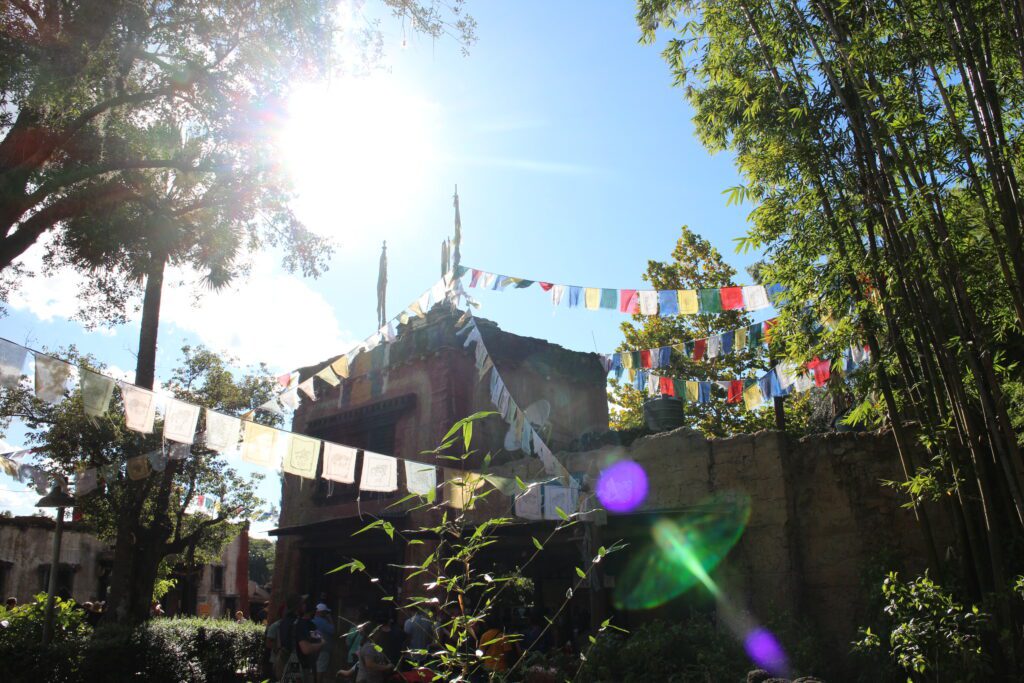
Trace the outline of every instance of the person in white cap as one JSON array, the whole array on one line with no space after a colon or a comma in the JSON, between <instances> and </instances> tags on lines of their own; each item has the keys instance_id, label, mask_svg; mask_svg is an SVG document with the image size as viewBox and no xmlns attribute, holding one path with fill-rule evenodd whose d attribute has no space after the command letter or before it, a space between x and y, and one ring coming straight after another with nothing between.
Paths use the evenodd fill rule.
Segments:
<instances>
[{"instance_id":1,"label":"person in white cap","mask_svg":"<svg viewBox=\"0 0 1024 683\"><path fill-rule=\"evenodd\" d=\"M323 683L326 679L326 675L330 662L335 633L335 627L332 621L330 609L326 604L321 602L316 605L316 610L313 622L323 639L323 645L318 654L316 662L316 683Z\"/></svg>"}]
</instances>

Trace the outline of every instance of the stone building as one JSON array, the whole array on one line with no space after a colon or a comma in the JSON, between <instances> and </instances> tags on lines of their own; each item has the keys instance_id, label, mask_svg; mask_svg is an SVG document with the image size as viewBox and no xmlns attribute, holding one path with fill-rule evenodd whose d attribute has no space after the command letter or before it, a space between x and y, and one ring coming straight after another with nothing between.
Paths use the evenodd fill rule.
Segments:
<instances>
[{"instance_id":1,"label":"stone building","mask_svg":"<svg viewBox=\"0 0 1024 683\"><path fill-rule=\"evenodd\" d=\"M621 460L635 460L648 475L651 490L640 507L627 514L593 513L583 523L555 535L525 572L534 580L535 601L553 615L573 586L572 601L556 627L560 638L600 621L613 610L626 561L652 543L653 522L705 512L711 494L749 498L749 518L739 540L712 575L731 604L759 623L782 613L816 631L830 653L845 656L870 603L865 581L871 568L885 561L889 568L921 569L925 555L912 512L902 508L899 494L879 482L901 478L894 444L888 434L829 434L794 440L779 431L709 440L685 427L623 443L608 430L606 378L597 356L567 351L546 342L505 333L489 322L478 321L489 353L515 400L523 406L548 404L550 419L541 427L553 452L587 495L606 466ZM491 407L486 382L479 382L471 349L463 348L453 313L436 306L427 317L402 328L396 340L356 357L351 379L331 391L317 384L317 402L303 401L295 416L292 430L347 445L444 466L421 452L435 447L455 420ZM359 494L357 487L285 475L277 550L273 596L278 605L287 593L303 593L328 600L335 613L354 620L354 608L392 605L380 597L399 598L411 589L398 566L419 564L432 547L429 537L408 545L401 533L430 522L432 513L388 506L405 494L401 477L396 494ZM504 448L505 423L493 415L473 434L479 453L467 463L469 470L479 466L484 451L492 452L491 469L497 474L535 482L547 478L538 459ZM533 554L533 538L547 538L556 524L552 521L516 520L484 560L501 569L519 566ZM705 591L696 590L655 609L616 613L616 623L628 625L659 616L672 617L692 608L718 609ZM622 540L630 550L610 556L584 585L577 586L576 567L585 565L598 548ZM511 515L513 500L495 494L472 513L479 518ZM377 533L352 535L375 518L387 518L398 530L393 541ZM361 574L327 572L355 557L379 580L371 583ZM303 380L323 365L303 370Z\"/></svg>"},{"instance_id":2,"label":"stone building","mask_svg":"<svg viewBox=\"0 0 1024 683\"><path fill-rule=\"evenodd\" d=\"M226 546L218 562L201 566L189 572L177 572L178 585L164 597L163 604L168 615L182 614L218 617L231 616L239 608L249 615L248 548L248 533L242 532ZM32 601L36 595L47 591L52 558L55 522L52 518L39 516L0 517L0 594L5 598L15 596L20 603ZM62 537L57 584L58 593L65 588L77 602L106 600L113 560L112 546L97 538L83 522L70 521L65 523Z\"/></svg>"},{"instance_id":3,"label":"stone building","mask_svg":"<svg viewBox=\"0 0 1024 683\"><path fill-rule=\"evenodd\" d=\"M16 597L20 603L31 601L36 594L47 591L53 553L54 519L40 516L22 516L18 517L0 517L0 594L4 597ZM58 592L65 588L79 602L105 598L112 561L112 552L109 546L98 539L80 522L68 522L64 525L57 582Z\"/></svg>"}]
</instances>

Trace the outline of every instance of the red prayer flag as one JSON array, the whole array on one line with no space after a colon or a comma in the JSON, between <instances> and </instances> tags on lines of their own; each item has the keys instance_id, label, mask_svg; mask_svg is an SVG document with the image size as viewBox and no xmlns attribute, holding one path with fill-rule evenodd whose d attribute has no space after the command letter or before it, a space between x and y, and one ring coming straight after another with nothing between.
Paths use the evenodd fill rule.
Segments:
<instances>
[{"instance_id":1,"label":"red prayer flag","mask_svg":"<svg viewBox=\"0 0 1024 683\"><path fill-rule=\"evenodd\" d=\"M286 373L277 377L277 381L281 386L285 388L289 387L291 378L291 373Z\"/></svg>"},{"instance_id":2,"label":"red prayer flag","mask_svg":"<svg viewBox=\"0 0 1024 683\"><path fill-rule=\"evenodd\" d=\"M736 310L744 308L742 287L725 287L720 289L720 296L723 310Z\"/></svg>"},{"instance_id":3,"label":"red prayer flag","mask_svg":"<svg viewBox=\"0 0 1024 683\"><path fill-rule=\"evenodd\" d=\"M651 355L650 350L642 350L640 352L641 368L652 368Z\"/></svg>"},{"instance_id":4,"label":"red prayer flag","mask_svg":"<svg viewBox=\"0 0 1024 683\"><path fill-rule=\"evenodd\" d=\"M672 378L663 376L659 378L659 390L662 395L667 396L676 396Z\"/></svg>"},{"instance_id":5,"label":"red prayer flag","mask_svg":"<svg viewBox=\"0 0 1024 683\"><path fill-rule=\"evenodd\" d=\"M475 269L471 269L471 276L470 287L476 287L482 274L482 271Z\"/></svg>"},{"instance_id":6,"label":"red prayer flag","mask_svg":"<svg viewBox=\"0 0 1024 683\"><path fill-rule=\"evenodd\" d=\"M739 403L743 397L744 384L742 380L730 380L727 398L727 403Z\"/></svg>"},{"instance_id":7,"label":"red prayer flag","mask_svg":"<svg viewBox=\"0 0 1024 683\"><path fill-rule=\"evenodd\" d=\"M539 285L543 291L550 291L554 285L552 284L554 283L542 282L538 282Z\"/></svg>"},{"instance_id":8,"label":"red prayer flag","mask_svg":"<svg viewBox=\"0 0 1024 683\"><path fill-rule=\"evenodd\" d=\"M696 361L700 361L704 356L706 352L707 346L707 339L699 339L694 342L694 346L693 359Z\"/></svg>"},{"instance_id":9,"label":"red prayer flag","mask_svg":"<svg viewBox=\"0 0 1024 683\"><path fill-rule=\"evenodd\" d=\"M639 312L639 299L637 290L628 289L620 290L620 312L634 314Z\"/></svg>"},{"instance_id":10,"label":"red prayer flag","mask_svg":"<svg viewBox=\"0 0 1024 683\"><path fill-rule=\"evenodd\" d=\"M807 363L807 368L813 371L816 386L821 387L826 384L830 377L831 363L827 360L822 360L817 357L812 361Z\"/></svg>"}]
</instances>

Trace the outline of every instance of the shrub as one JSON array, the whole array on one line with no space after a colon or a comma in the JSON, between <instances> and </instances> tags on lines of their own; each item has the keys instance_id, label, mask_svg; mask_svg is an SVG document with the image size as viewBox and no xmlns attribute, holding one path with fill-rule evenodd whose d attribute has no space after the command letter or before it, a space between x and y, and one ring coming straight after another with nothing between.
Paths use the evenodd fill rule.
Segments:
<instances>
[{"instance_id":1,"label":"shrub","mask_svg":"<svg viewBox=\"0 0 1024 683\"><path fill-rule=\"evenodd\" d=\"M82 652L90 630L84 619L84 611L75 608L73 601L55 600L53 640L46 649L41 646L46 595L38 594L34 602L26 603L10 610L0 606L0 681L72 681Z\"/></svg>"},{"instance_id":2,"label":"shrub","mask_svg":"<svg viewBox=\"0 0 1024 683\"><path fill-rule=\"evenodd\" d=\"M656 680L668 683L703 683L707 681L738 681L744 679L749 667L748 659L741 646L731 635L718 629L709 617L696 615L681 623L653 621L631 631L628 637L617 634L606 634L600 637L588 653L581 675L582 680L604 682L638 683Z\"/></svg>"}]
</instances>

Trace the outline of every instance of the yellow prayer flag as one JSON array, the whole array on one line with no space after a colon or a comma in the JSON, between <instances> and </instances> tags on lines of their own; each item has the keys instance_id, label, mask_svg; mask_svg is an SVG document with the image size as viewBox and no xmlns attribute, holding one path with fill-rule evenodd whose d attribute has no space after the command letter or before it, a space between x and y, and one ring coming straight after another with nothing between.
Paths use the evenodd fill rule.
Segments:
<instances>
[{"instance_id":1,"label":"yellow prayer flag","mask_svg":"<svg viewBox=\"0 0 1024 683\"><path fill-rule=\"evenodd\" d=\"M424 319L425 315L419 301L413 303L409 306L409 310L419 317Z\"/></svg>"},{"instance_id":2,"label":"yellow prayer flag","mask_svg":"<svg viewBox=\"0 0 1024 683\"><path fill-rule=\"evenodd\" d=\"M275 463L273 462L278 434L277 430L251 421L245 421L244 426L243 439L241 453L242 460L265 467L273 467Z\"/></svg>"},{"instance_id":3,"label":"yellow prayer flag","mask_svg":"<svg viewBox=\"0 0 1024 683\"><path fill-rule=\"evenodd\" d=\"M475 492L486 483L484 479L479 473L467 472L443 467L445 502L451 507L457 509L473 509L475 502Z\"/></svg>"},{"instance_id":4,"label":"yellow prayer flag","mask_svg":"<svg viewBox=\"0 0 1024 683\"><path fill-rule=\"evenodd\" d=\"M314 376L321 378L330 385L334 387L338 386L340 382L337 376L330 366L326 366Z\"/></svg>"},{"instance_id":5,"label":"yellow prayer flag","mask_svg":"<svg viewBox=\"0 0 1024 683\"><path fill-rule=\"evenodd\" d=\"M145 479L150 475L151 471L149 464L148 457L143 455L132 457L127 459L127 473L130 479L135 480L140 480Z\"/></svg>"},{"instance_id":6,"label":"yellow prayer flag","mask_svg":"<svg viewBox=\"0 0 1024 683\"><path fill-rule=\"evenodd\" d=\"M306 478L314 479L320 452L320 440L296 434L293 434L288 452L285 456L282 468L285 472Z\"/></svg>"},{"instance_id":7,"label":"yellow prayer flag","mask_svg":"<svg viewBox=\"0 0 1024 683\"><path fill-rule=\"evenodd\" d=\"M633 355L629 352L621 352L620 355L621 362L623 367L627 369L633 368Z\"/></svg>"},{"instance_id":8,"label":"yellow prayer flag","mask_svg":"<svg viewBox=\"0 0 1024 683\"><path fill-rule=\"evenodd\" d=\"M697 402L699 397L699 383L696 381L686 381L686 386L685 390L686 394L686 400L692 402Z\"/></svg>"},{"instance_id":9,"label":"yellow prayer flag","mask_svg":"<svg viewBox=\"0 0 1024 683\"><path fill-rule=\"evenodd\" d=\"M677 290L677 295L680 314L696 314L699 310L698 296L696 290Z\"/></svg>"},{"instance_id":10,"label":"yellow prayer flag","mask_svg":"<svg viewBox=\"0 0 1024 683\"><path fill-rule=\"evenodd\" d=\"M599 308L600 302L601 290L598 288L584 288L584 301L586 309L595 310Z\"/></svg>"},{"instance_id":11,"label":"yellow prayer flag","mask_svg":"<svg viewBox=\"0 0 1024 683\"><path fill-rule=\"evenodd\" d=\"M745 349L747 341L747 328L740 328L735 331L734 345L733 349L740 350Z\"/></svg>"},{"instance_id":12,"label":"yellow prayer flag","mask_svg":"<svg viewBox=\"0 0 1024 683\"><path fill-rule=\"evenodd\" d=\"M763 397L760 386L756 383L754 383L744 389L743 394L744 405L747 410L753 410L759 407L763 404Z\"/></svg>"},{"instance_id":13,"label":"yellow prayer flag","mask_svg":"<svg viewBox=\"0 0 1024 683\"><path fill-rule=\"evenodd\" d=\"M345 378L349 377L349 361L347 355L343 355L330 364L330 368L338 377Z\"/></svg>"}]
</instances>

